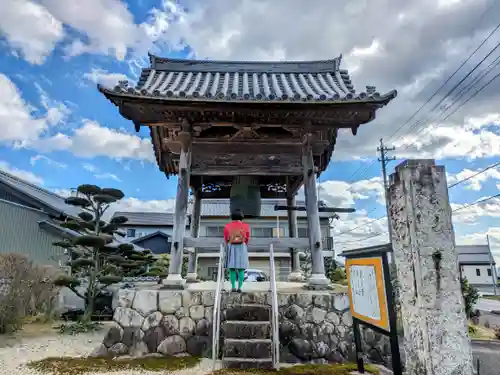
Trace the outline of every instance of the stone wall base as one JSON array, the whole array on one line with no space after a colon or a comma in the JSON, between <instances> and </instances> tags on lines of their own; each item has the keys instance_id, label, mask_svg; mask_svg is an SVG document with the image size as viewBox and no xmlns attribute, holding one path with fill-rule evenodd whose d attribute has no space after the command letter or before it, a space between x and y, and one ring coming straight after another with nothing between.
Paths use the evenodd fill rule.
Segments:
<instances>
[{"instance_id":1,"label":"stone wall base","mask_svg":"<svg viewBox=\"0 0 500 375\"><path fill-rule=\"evenodd\" d=\"M93 355L106 356L118 356L122 355L141 356L153 353L168 355L186 353L196 356L210 357L212 344L212 325L215 294L214 290L200 291L183 290L179 291L152 289L121 289L115 300L115 309L112 326L108 331L101 345L94 351ZM289 363L328 363L350 361L354 360L352 322L348 307L348 298L346 294L332 291L302 291L298 292L278 292L279 312L280 362ZM271 297L269 292L251 292L239 294L224 292L222 302L222 309L235 305L255 303L262 305L270 305ZM382 362L387 358L387 346L381 337L368 335L369 341L367 349L377 351ZM221 335L221 346L224 339Z\"/></svg>"}]
</instances>

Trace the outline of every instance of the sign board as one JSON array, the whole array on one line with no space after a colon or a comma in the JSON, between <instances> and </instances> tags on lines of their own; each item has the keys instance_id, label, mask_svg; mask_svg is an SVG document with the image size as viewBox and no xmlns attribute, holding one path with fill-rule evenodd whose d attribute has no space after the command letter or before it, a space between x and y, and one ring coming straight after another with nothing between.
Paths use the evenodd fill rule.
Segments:
<instances>
[{"instance_id":1,"label":"sign board","mask_svg":"<svg viewBox=\"0 0 500 375\"><path fill-rule=\"evenodd\" d=\"M389 315L388 313L383 263L381 255L371 257L346 259L346 272L348 283L348 290L351 315L356 318L386 331L390 331Z\"/></svg>"}]
</instances>

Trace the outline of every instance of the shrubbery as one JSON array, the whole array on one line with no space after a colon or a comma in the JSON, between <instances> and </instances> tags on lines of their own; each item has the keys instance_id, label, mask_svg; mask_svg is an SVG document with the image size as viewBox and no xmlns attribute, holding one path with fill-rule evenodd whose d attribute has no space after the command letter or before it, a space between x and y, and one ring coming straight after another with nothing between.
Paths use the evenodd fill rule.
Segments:
<instances>
[{"instance_id":1,"label":"shrubbery","mask_svg":"<svg viewBox=\"0 0 500 375\"><path fill-rule=\"evenodd\" d=\"M81 234L72 240L57 241L53 244L67 250L71 258L70 264L72 271L72 275L61 274L54 282L55 285L64 286L68 288L85 301L85 312L81 318L82 322L90 324L92 316L95 310L96 299L105 288L122 280L124 276L140 276L147 272L147 268L154 260L150 250L137 251L132 244L126 243L116 244L114 235L121 235L119 227L128 221L127 217L115 216L108 222L102 220L104 213L109 209L110 205L122 199L124 195L122 191L112 188L102 188L95 185L84 184L77 187L78 196L67 197L65 203L79 207L83 210L78 214L78 219L69 219L60 225ZM81 283L81 278L86 278L88 282L85 293L81 293L77 288Z\"/></svg>"},{"instance_id":2,"label":"shrubbery","mask_svg":"<svg viewBox=\"0 0 500 375\"><path fill-rule=\"evenodd\" d=\"M21 254L11 253L0 254L0 333L11 333L21 328L26 317L39 315L43 319L51 319L54 313L56 307L59 288L53 284L57 271L54 267L37 265Z\"/></svg>"}]
</instances>

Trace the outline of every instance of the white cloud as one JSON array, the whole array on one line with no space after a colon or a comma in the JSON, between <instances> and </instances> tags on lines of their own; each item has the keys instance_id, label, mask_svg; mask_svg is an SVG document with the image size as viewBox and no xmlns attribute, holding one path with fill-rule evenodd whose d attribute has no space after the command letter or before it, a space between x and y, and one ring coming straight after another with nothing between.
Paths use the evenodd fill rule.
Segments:
<instances>
[{"instance_id":1,"label":"white cloud","mask_svg":"<svg viewBox=\"0 0 500 375\"><path fill-rule=\"evenodd\" d=\"M130 80L130 78L123 74L119 73L111 73L105 70L97 68L92 68L91 72L84 74L84 79L103 86L107 88L113 88L121 81L126 80Z\"/></svg>"},{"instance_id":2,"label":"white cloud","mask_svg":"<svg viewBox=\"0 0 500 375\"><path fill-rule=\"evenodd\" d=\"M71 138L71 144L70 149L75 155L83 157L106 156L118 159L134 159L154 161L153 151L151 141L122 131L103 127L97 122L89 120L84 120L83 125L77 129Z\"/></svg>"},{"instance_id":3,"label":"white cloud","mask_svg":"<svg viewBox=\"0 0 500 375\"><path fill-rule=\"evenodd\" d=\"M122 180L114 174L110 173L99 173L94 175L94 177L98 179L109 179L114 180L118 182L121 182Z\"/></svg>"},{"instance_id":4,"label":"white cloud","mask_svg":"<svg viewBox=\"0 0 500 375\"><path fill-rule=\"evenodd\" d=\"M63 39L64 35L63 24L57 19L43 6L36 2L28 0L2 0L0 3L0 35L3 35L14 50L19 51L24 58L31 63L36 64L42 64L55 47L57 43Z\"/></svg>"},{"instance_id":5,"label":"white cloud","mask_svg":"<svg viewBox=\"0 0 500 375\"><path fill-rule=\"evenodd\" d=\"M324 201L329 207L339 207L348 208L354 206L355 200L365 200L374 199L377 204L385 204L384 194L382 180L380 177L376 177L366 180L362 180L350 183L346 181L334 180L328 180L319 183L318 195L319 199ZM299 193L303 198L303 189Z\"/></svg>"},{"instance_id":6,"label":"white cloud","mask_svg":"<svg viewBox=\"0 0 500 375\"><path fill-rule=\"evenodd\" d=\"M364 86L375 84L381 93L397 87L399 95L387 108L377 111L377 118L373 123L363 125L355 137L348 131L340 131L333 160L351 160L356 157L374 157L376 150L378 137L386 138L408 119L448 77L496 24L492 16L498 9L498 5L478 21L486 9L493 4L491 0L467 0L450 3L445 8L430 0L398 2L393 0L381 2L317 1L313 7L306 2L261 0L257 4L247 1L213 0L210 4L192 0L182 2L164 1L162 8L155 10L159 20L167 18L168 32L164 32L159 41L167 44L165 51L180 50L187 47L199 58L246 60L260 60L281 59L294 60L325 59L344 54L343 66L351 71L354 85L358 92L365 90ZM477 158L500 155L499 123L496 129L488 128L489 117L496 117L498 85L489 87L489 94L479 95L461 111L443 122L445 115L428 114L431 107L462 77L471 69L467 64L453 81L410 122L403 129L399 135L409 132L414 136L403 136L401 141L396 142L398 157L458 157ZM480 128L474 130L468 127L469 118L483 116ZM474 64L487 53L488 44L469 63ZM468 83L476 76L477 71L462 86ZM331 35L343 35L332 39ZM423 127L424 131L415 136Z\"/></svg>"},{"instance_id":7,"label":"white cloud","mask_svg":"<svg viewBox=\"0 0 500 375\"><path fill-rule=\"evenodd\" d=\"M490 221L494 218L500 218L500 198L495 198L476 204L472 205L468 204L459 204L451 203L452 210L456 210L453 214L454 221L466 223L470 224L475 223L482 217L487 217L491 218ZM478 201L487 197L485 197L475 200Z\"/></svg>"},{"instance_id":8,"label":"white cloud","mask_svg":"<svg viewBox=\"0 0 500 375\"><path fill-rule=\"evenodd\" d=\"M87 163L85 163L81 166L87 171L92 172L92 173L97 172L98 169L93 164Z\"/></svg>"},{"instance_id":9,"label":"white cloud","mask_svg":"<svg viewBox=\"0 0 500 375\"><path fill-rule=\"evenodd\" d=\"M448 185L451 185L459 181L469 178L468 180L464 181L461 185L470 190L479 191L482 189L484 183L490 180L500 180L500 171L494 167L483 172L481 171L485 168L475 170L465 169L455 175L447 174ZM476 174L477 174L477 176L470 178Z\"/></svg>"},{"instance_id":10,"label":"white cloud","mask_svg":"<svg viewBox=\"0 0 500 375\"><path fill-rule=\"evenodd\" d=\"M86 158L92 158L98 156L104 156L116 159L136 159L154 162L154 156L151 141L145 138L141 138L121 130L112 129L101 126L98 122L84 119L83 124L70 135L61 133L29 142L24 142L21 146L47 151L64 150L72 152L75 156Z\"/></svg>"},{"instance_id":11,"label":"white cloud","mask_svg":"<svg viewBox=\"0 0 500 375\"><path fill-rule=\"evenodd\" d=\"M71 113L71 111L64 103L56 101L50 98L48 94L41 86L41 85L35 82L35 87L40 95L40 101L42 106L46 111L46 115L45 117L49 125L58 125L63 124Z\"/></svg>"},{"instance_id":12,"label":"white cloud","mask_svg":"<svg viewBox=\"0 0 500 375\"><path fill-rule=\"evenodd\" d=\"M10 142L28 140L36 140L44 131L48 129L50 123L47 116L37 118L31 113L36 109L24 101L19 90L11 80L6 76L0 73L0 130L0 142Z\"/></svg>"},{"instance_id":13,"label":"white cloud","mask_svg":"<svg viewBox=\"0 0 500 375\"><path fill-rule=\"evenodd\" d=\"M113 56L119 60L124 60L129 52L134 51L145 53L152 45L152 33L159 28L160 21L155 18L156 26L151 23L141 25L135 23L134 17L122 0L89 0L83 3L60 0L1 0L0 5L0 13L3 17L0 21L0 34L4 35L14 53L19 54L31 63L42 64L58 44L63 43L68 58L86 53L101 54ZM70 28L72 32L64 33L64 26Z\"/></svg>"},{"instance_id":14,"label":"white cloud","mask_svg":"<svg viewBox=\"0 0 500 375\"><path fill-rule=\"evenodd\" d=\"M39 161L44 161L49 165L54 166L60 168L66 168L67 164L59 162L56 161L44 155L36 155L30 158L30 163L33 167Z\"/></svg>"},{"instance_id":15,"label":"white cloud","mask_svg":"<svg viewBox=\"0 0 500 375\"><path fill-rule=\"evenodd\" d=\"M136 159L154 162L153 148L150 139L139 137L121 130L112 129L101 126L98 122L84 119L81 126L71 134L59 132L54 135L45 135L49 128L56 125L60 126L64 122L70 111L64 104L51 100L41 87L37 86L40 93L42 106L47 110L46 114L40 117L34 115L35 108L24 101L18 89L7 76L0 74L0 131L0 142L12 145L16 148L30 148L46 153L58 150L68 150L77 156L89 158L96 156L105 156L117 159Z\"/></svg>"},{"instance_id":16,"label":"white cloud","mask_svg":"<svg viewBox=\"0 0 500 375\"><path fill-rule=\"evenodd\" d=\"M43 185L44 181L42 177L38 176L31 172L14 167L5 161L0 161L0 170L4 171L5 172L34 184Z\"/></svg>"},{"instance_id":17,"label":"white cloud","mask_svg":"<svg viewBox=\"0 0 500 375\"><path fill-rule=\"evenodd\" d=\"M118 202L112 204L106 213L108 219L113 213L117 211L134 212L173 212L175 205L175 199L155 200L145 200L139 199L132 197L126 197ZM66 197L71 195L71 191L68 189L54 189L53 191L61 196Z\"/></svg>"}]
</instances>

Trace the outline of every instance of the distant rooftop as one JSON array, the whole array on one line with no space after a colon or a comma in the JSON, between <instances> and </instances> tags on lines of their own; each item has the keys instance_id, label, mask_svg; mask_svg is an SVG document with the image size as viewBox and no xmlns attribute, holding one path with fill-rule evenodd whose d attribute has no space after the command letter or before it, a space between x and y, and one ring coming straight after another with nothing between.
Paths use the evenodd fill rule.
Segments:
<instances>
[{"instance_id":1,"label":"distant rooftop","mask_svg":"<svg viewBox=\"0 0 500 375\"><path fill-rule=\"evenodd\" d=\"M57 194L12 175L4 171L0 171L0 184L3 183L9 187L34 200L46 207L60 214L76 217L81 210L81 208L69 205L65 203L65 198Z\"/></svg>"},{"instance_id":2,"label":"distant rooftop","mask_svg":"<svg viewBox=\"0 0 500 375\"><path fill-rule=\"evenodd\" d=\"M488 245L457 245L456 247L458 254L460 264L488 264L489 266L491 260L495 264L494 257L493 259Z\"/></svg>"},{"instance_id":3,"label":"distant rooftop","mask_svg":"<svg viewBox=\"0 0 500 375\"><path fill-rule=\"evenodd\" d=\"M130 212L118 211L113 214L113 216L124 216L129 219L125 225L136 226L173 226L174 222L173 214L166 212Z\"/></svg>"}]
</instances>

